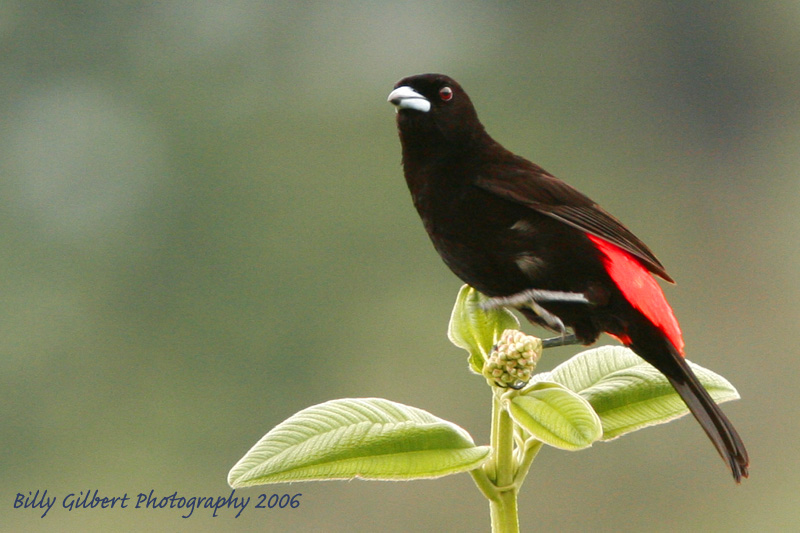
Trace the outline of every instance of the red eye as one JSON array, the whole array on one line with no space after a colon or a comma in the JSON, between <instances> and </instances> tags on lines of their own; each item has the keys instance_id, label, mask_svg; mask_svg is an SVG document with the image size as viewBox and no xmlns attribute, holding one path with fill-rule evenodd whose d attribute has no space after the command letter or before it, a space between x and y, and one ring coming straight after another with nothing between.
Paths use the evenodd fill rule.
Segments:
<instances>
[{"instance_id":1,"label":"red eye","mask_svg":"<svg viewBox=\"0 0 800 533\"><path fill-rule=\"evenodd\" d=\"M451 100L453 97L453 92L451 88L446 86L439 90L439 93L441 100L446 102Z\"/></svg>"}]
</instances>

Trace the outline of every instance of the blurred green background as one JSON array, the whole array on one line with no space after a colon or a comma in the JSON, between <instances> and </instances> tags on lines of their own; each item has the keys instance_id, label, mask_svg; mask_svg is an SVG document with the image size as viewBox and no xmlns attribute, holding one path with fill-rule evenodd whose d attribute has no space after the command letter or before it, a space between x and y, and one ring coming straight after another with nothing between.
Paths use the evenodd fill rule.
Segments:
<instances>
[{"instance_id":1,"label":"blurred green background","mask_svg":"<svg viewBox=\"0 0 800 533\"><path fill-rule=\"evenodd\" d=\"M800 4L796 2L249 2L4 2L0 5L0 195L0 329L1 466L0 527L5 531L487 531L489 509L468 475L411 483L338 482L285 485L237 491L237 495L304 493L298 509L233 512L198 510L187 520L179 510L50 510L12 509L16 494L47 490L50 497L98 489L101 495L226 496L228 469L269 429L303 407L338 397L380 396L429 410L468 429L479 444L488 439L489 393L482 379L468 373L465 354L448 343L444 331L460 283L439 260L422 229L403 180L393 110L384 100L397 78L424 71L446 72L463 83L493 137L573 184L624 221L655 250L679 285L664 288L684 328L689 358L728 377L744 398L723 406L749 445L752 478L737 488L697 423L687 418L575 454L548 449L539 456L520 497L524 531L787 531L800 524L800 478L797 334L800 300L796 274L800 268ZM548 352L541 368L550 368L576 350Z\"/></svg>"}]
</instances>

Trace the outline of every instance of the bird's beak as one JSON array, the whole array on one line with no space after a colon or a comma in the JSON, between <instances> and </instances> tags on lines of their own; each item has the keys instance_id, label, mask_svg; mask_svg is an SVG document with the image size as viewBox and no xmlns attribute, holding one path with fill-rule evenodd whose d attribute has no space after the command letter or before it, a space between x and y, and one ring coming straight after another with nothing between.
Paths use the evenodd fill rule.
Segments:
<instances>
[{"instance_id":1,"label":"bird's beak","mask_svg":"<svg viewBox=\"0 0 800 533\"><path fill-rule=\"evenodd\" d=\"M402 86L393 90L388 97L388 101L395 106L397 111L404 109L410 109L422 112L428 112L431 107L431 102L408 86Z\"/></svg>"}]
</instances>

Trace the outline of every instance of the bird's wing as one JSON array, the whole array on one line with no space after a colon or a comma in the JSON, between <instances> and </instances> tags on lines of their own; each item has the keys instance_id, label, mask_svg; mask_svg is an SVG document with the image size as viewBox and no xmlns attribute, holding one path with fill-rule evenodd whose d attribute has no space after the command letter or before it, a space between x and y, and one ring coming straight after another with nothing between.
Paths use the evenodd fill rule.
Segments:
<instances>
[{"instance_id":1,"label":"bird's wing","mask_svg":"<svg viewBox=\"0 0 800 533\"><path fill-rule=\"evenodd\" d=\"M663 266L648 247L619 221L586 196L558 178L531 164L532 168L500 169L494 167L484 176L479 176L475 182L478 187L498 196L524 206L568 224L583 232L593 235L612 243L639 259L648 270L668 281L673 282Z\"/></svg>"}]
</instances>

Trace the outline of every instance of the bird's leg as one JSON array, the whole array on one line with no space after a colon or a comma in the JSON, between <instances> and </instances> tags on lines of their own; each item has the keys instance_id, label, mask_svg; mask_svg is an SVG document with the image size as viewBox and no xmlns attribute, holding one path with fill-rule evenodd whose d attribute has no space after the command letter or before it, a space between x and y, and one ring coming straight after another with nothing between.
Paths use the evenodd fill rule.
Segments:
<instances>
[{"instance_id":1,"label":"bird's leg","mask_svg":"<svg viewBox=\"0 0 800 533\"><path fill-rule=\"evenodd\" d=\"M534 289L530 289L508 296L490 298L480 305L485 310L501 307L526 307L530 309L552 330L561 332L560 337L548 340L562 339L561 345L572 344L577 342L574 335L567 335L565 325L561 319L541 306L539 302L575 303L589 305L593 303L582 293ZM550 344L555 346L560 344Z\"/></svg>"},{"instance_id":2,"label":"bird's leg","mask_svg":"<svg viewBox=\"0 0 800 533\"><path fill-rule=\"evenodd\" d=\"M534 289L530 289L508 296L494 297L490 298L482 304L484 309L491 309L508 306L517 307L535 302L553 302L591 304L591 302L584 293L557 291Z\"/></svg>"},{"instance_id":3,"label":"bird's leg","mask_svg":"<svg viewBox=\"0 0 800 533\"><path fill-rule=\"evenodd\" d=\"M557 347L577 344L581 344L574 333L563 335L542 339L542 347L546 349L547 348Z\"/></svg>"}]
</instances>

